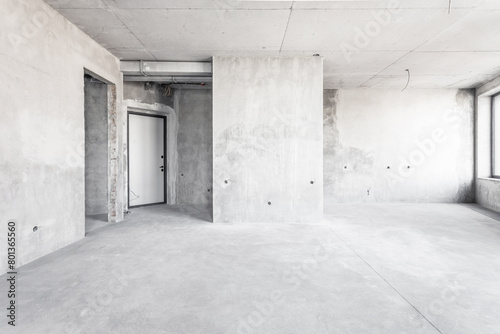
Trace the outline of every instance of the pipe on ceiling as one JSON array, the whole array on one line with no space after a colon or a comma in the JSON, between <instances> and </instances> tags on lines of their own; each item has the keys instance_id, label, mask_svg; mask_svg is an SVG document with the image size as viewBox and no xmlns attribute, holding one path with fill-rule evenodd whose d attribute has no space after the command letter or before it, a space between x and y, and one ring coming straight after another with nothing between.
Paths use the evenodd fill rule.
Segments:
<instances>
[{"instance_id":1,"label":"pipe on ceiling","mask_svg":"<svg viewBox=\"0 0 500 334\"><path fill-rule=\"evenodd\" d=\"M120 64L121 71L124 76L124 81L146 81L169 82L210 82L212 75L212 62L178 62L156 61L121 61Z\"/></svg>"}]
</instances>

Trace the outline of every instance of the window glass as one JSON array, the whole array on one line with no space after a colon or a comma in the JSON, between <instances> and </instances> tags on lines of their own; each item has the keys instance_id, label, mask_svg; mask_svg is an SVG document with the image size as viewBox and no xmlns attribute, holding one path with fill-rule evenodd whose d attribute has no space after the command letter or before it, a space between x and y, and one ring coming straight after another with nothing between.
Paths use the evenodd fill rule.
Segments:
<instances>
[{"instance_id":1,"label":"window glass","mask_svg":"<svg viewBox=\"0 0 500 334\"><path fill-rule=\"evenodd\" d=\"M500 95L493 96L492 129L492 134L493 138L492 143L493 147L492 148L492 162L493 166L492 171L493 176L500 178Z\"/></svg>"}]
</instances>

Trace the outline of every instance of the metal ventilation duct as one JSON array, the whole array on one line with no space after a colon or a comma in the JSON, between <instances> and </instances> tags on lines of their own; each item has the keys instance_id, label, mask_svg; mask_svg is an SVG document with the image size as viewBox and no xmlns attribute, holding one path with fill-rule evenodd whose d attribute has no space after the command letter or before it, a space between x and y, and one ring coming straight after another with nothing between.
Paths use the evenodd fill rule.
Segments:
<instances>
[{"instance_id":1,"label":"metal ventilation duct","mask_svg":"<svg viewBox=\"0 0 500 334\"><path fill-rule=\"evenodd\" d=\"M151 61L121 61L120 66L124 77L124 81L144 81L167 82L211 82L212 72L212 62L173 62Z\"/></svg>"}]
</instances>

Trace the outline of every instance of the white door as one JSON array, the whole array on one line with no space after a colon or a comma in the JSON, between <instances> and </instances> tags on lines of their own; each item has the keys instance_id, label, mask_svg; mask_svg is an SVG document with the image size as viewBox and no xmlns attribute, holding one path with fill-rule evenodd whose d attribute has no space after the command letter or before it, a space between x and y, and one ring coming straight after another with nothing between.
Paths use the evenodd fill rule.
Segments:
<instances>
[{"instance_id":1,"label":"white door","mask_svg":"<svg viewBox=\"0 0 500 334\"><path fill-rule=\"evenodd\" d=\"M165 139L165 117L131 113L129 113L129 188L129 206L134 206L161 203L165 203L165 175L164 171L165 161L164 157L165 155L164 145Z\"/></svg>"}]
</instances>

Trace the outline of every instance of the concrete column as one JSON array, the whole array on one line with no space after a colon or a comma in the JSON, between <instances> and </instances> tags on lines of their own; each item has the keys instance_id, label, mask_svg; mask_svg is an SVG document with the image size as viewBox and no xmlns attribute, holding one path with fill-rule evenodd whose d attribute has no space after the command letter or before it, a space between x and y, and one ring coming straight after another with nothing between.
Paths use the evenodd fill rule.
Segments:
<instances>
[{"instance_id":1,"label":"concrete column","mask_svg":"<svg viewBox=\"0 0 500 334\"><path fill-rule=\"evenodd\" d=\"M323 60L319 57L285 58L229 57L214 57L213 62L213 206L214 222L320 222L322 218L323 200Z\"/></svg>"}]
</instances>

